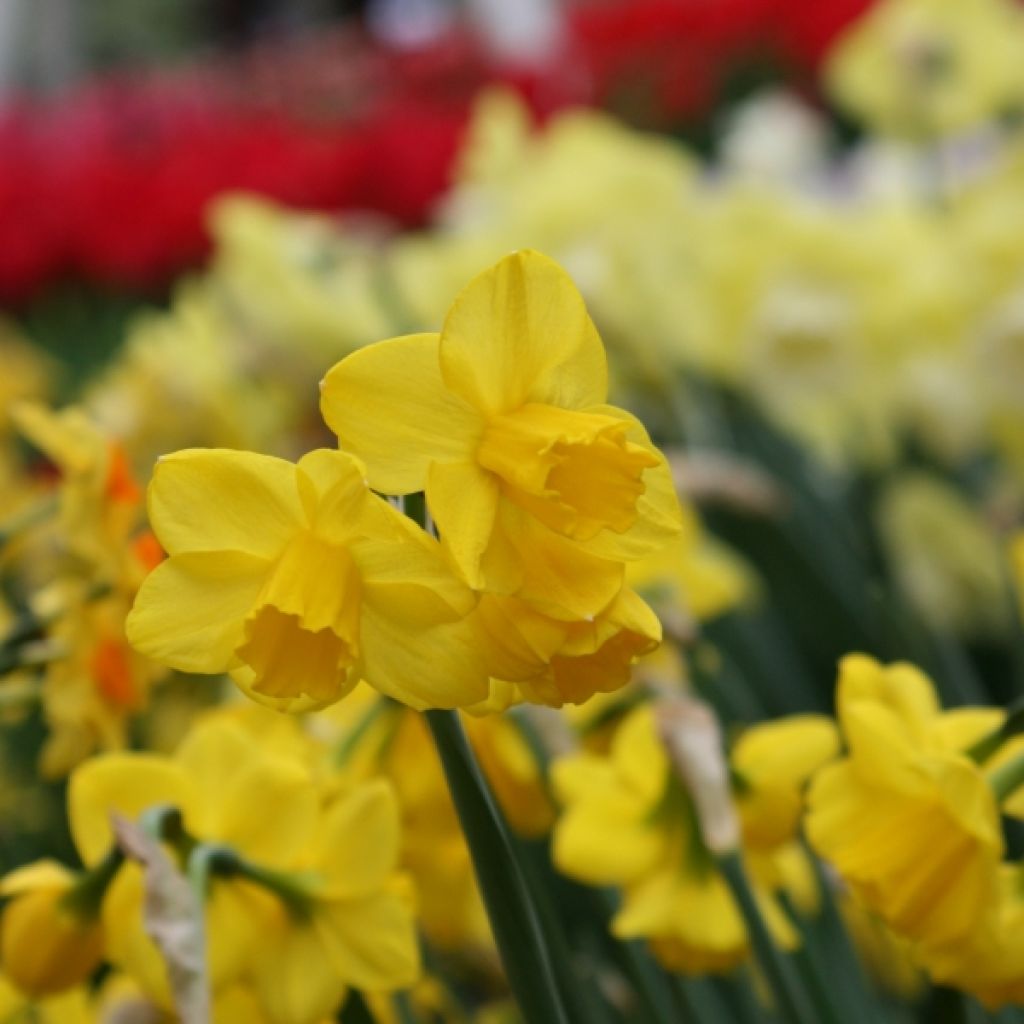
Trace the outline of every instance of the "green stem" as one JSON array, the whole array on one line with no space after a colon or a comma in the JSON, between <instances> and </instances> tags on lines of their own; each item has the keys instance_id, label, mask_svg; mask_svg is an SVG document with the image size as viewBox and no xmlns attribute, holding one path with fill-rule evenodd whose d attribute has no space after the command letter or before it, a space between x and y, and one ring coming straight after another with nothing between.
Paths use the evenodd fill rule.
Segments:
<instances>
[{"instance_id":1,"label":"green stem","mask_svg":"<svg viewBox=\"0 0 1024 1024\"><path fill-rule=\"evenodd\" d=\"M408 991L400 991L394 993L392 997L392 1004L399 1024L418 1024L419 1019L414 1009Z\"/></svg>"},{"instance_id":2,"label":"green stem","mask_svg":"<svg viewBox=\"0 0 1024 1024\"><path fill-rule=\"evenodd\" d=\"M1024 784L1024 753L996 769L989 777L989 781L998 801L1002 802Z\"/></svg>"},{"instance_id":3,"label":"green stem","mask_svg":"<svg viewBox=\"0 0 1024 1024\"><path fill-rule=\"evenodd\" d=\"M455 711L433 710L425 713L472 858L477 879L510 987L525 1020L533 1024L570 1024L561 1000L548 945L522 871L515 857L503 819L486 785ZM568 965L558 965L558 969L568 970Z\"/></svg>"},{"instance_id":4,"label":"green stem","mask_svg":"<svg viewBox=\"0 0 1024 1024\"><path fill-rule=\"evenodd\" d=\"M340 742L334 753L334 762L336 766L341 767L345 765L360 743L369 732L374 724L387 713L399 711L400 707L397 703L389 698L381 696L369 707Z\"/></svg>"},{"instance_id":5,"label":"green stem","mask_svg":"<svg viewBox=\"0 0 1024 1024\"><path fill-rule=\"evenodd\" d=\"M119 846L113 845L102 861L84 875L62 898L63 905L75 914L85 919L93 919L98 916L102 902L108 888L124 861L124 855Z\"/></svg>"},{"instance_id":6,"label":"green stem","mask_svg":"<svg viewBox=\"0 0 1024 1024\"><path fill-rule=\"evenodd\" d=\"M26 679L3 683L0 687L0 712L19 709L40 701L42 697L42 687L36 679ZM0 670L0 675L4 674Z\"/></svg>"},{"instance_id":7,"label":"green stem","mask_svg":"<svg viewBox=\"0 0 1024 1024\"><path fill-rule=\"evenodd\" d=\"M753 949L775 998L780 1013L787 1024L815 1024L816 1020L805 990L795 979L787 962L773 940L764 921L738 851L734 850L718 857L718 865L745 922Z\"/></svg>"},{"instance_id":8,"label":"green stem","mask_svg":"<svg viewBox=\"0 0 1024 1024\"><path fill-rule=\"evenodd\" d=\"M966 755L978 764L984 763L991 756L1008 740L1024 731L1024 700L1020 700L1013 703L1007 710L1007 715L1005 719L999 726L979 739L965 751Z\"/></svg>"},{"instance_id":9,"label":"green stem","mask_svg":"<svg viewBox=\"0 0 1024 1024\"><path fill-rule=\"evenodd\" d=\"M58 509L59 503L55 494L24 510L0 525L0 547L4 546L19 534L30 528L43 522L55 514Z\"/></svg>"}]
</instances>

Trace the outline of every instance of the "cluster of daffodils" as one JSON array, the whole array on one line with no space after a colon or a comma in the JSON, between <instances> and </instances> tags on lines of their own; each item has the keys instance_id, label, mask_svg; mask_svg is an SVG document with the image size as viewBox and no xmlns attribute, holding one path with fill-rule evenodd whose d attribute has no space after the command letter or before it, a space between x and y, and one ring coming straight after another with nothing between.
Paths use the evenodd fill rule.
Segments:
<instances>
[{"instance_id":1,"label":"cluster of daffodils","mask_svg":"<svg viewBox=\"0 0 1024 1024\"><path fill-rule=\"evenodd\" d=\"M180 974L192 967L200 976L217 1021L320 1022L331 1016L352 986L374 998L414 983L419 967L412 894L407 876L399 870L399 811L393 791L383 781L358 781L325 772L322 752L307 738L225 710L198 722L170 757L141 751L109 754L88 761L72 773L68 794L68 817L74 845L84 867L76 873L50 860L27 865L4 878L3 891L10 899L0 925L0 944L6 978L28 1004L35 1000L59 1021L59 1007L78 1004L83 1020L106 1020L117 1006L124 1012L172 1012L186 1000ZM197 912L194 945L180 949L172 970L163 952L174 928L187 926L167 906L169 871L188 871L203 907ZM126 857L114 833L131 821L140 821L168 858L167 877ZM112 970L100 988L92 992L83 985L102 961Z\"/></svg>"},{"instance_id":2,"label":"cluster of daffodils","mask_svg":"<svg viewBox=\"0 0 1024 1024\"><path fill-rule=\"evenodd\" d=\"M49 734L40 756L42 775L57 778L95 750L125 746L132 718L147 704L150 690L166 672L130 648L124 633L124 620L144 575L164 556L145 523L142 486L135 479L124 448L79 410L71 408L55 413L39 400L44 396L32 390L13 396L7 423L1 423L6 484L13 499L4 531L0 568L7 578L25 582L12 601L0 600L0 671L4 674L3 704L15 718L38 701L42 706ZM42 453L57 472L57 483L32 469L27 474L12 454L17 433ZM24 373L18 383L44 387Z\"/></svg>"},{"instance_id":3,"label":"cluster of daffodils","mask_svg":"<svg viewBox=\"0 0 1024 1024\"><path fill-rule=\"evenodd\" d=\"M439 334L410 335L366 347L330 369L321 386L321 406L340 448L315 450L295 462L229 450L187 450L160 459L149 494L150 523L168 556L144 582L127 623L128 638L147 657L183 672L228 673L245 692L271 706L290 711L324 707L344 697L362 679L385 695L417 709L505 705L526 699L558 707L624 685L633 661L661 641L659 619L625 581L625 564L654 553L681 528L670 469L635 417L607 404L604 347L570 278L547 257L529 251L513 254L471 282L457 298ZM407 495L423 492L430 530L419 527L397 507Z\"/></svg>"}]
</instances>

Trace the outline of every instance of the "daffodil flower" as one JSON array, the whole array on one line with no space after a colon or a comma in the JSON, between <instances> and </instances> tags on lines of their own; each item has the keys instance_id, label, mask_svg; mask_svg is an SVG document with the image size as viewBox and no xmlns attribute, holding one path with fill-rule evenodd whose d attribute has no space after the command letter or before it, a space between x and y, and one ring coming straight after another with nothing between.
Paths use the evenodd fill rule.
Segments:
<instances>
[{"instance_id":1,"label":"daffodil flower","mask_svg":"<svg viewBox=\"0 0 1024 1024\"><path fill-rule=\"evenodd\" d=\"M977 925L994 896L1003 844L996 798L981 767L964 753L963 732L951 711L943 716L930 680L912 665L901 663L885 666L864 655L849 655L841 662L837 701L840 721L849 755L819 771L811 785L806 826L811 843L867 905L900 934L928 947L962 941Z\"/></svg>"},{"instance_id":2,"label":"daffodil flower","mask_svg":"<svg viewBox=\"0 0 1024 1024\"><path fill-rule=\"evenodd\" d=\"M622 885L623 905L612 921L612 933L623 939L645 938L660 961L670 970L688 973L728 970L746 958L749 942L743 919L724 879L697 832L695 812L689 796L672 773L668 756L658 737L652 708L646 705L631 712L617 729L608 756L580 752L561 759L554 764L553 781L556 793L565 809L553 832L553 855L556 866L568 875L593 886ZM770 890L759 884L754 888L761 909L776 941L785 947L795 946L798 939Z\"/></svg>"},{"instance_id":3,"label":"daffodil flower","mask_svg":"<svg viewBox=\"0 0 1024 1024\"><path fill-rule=\"evenodd\" d=\"M397 872L400 843L399 808L392 788L383 780L374 780L346 790L324 811L304 857L300 904L290 907L278 900L265 902L258 927L262 940L256 944L249 973L251 982L270 1020L282 1024L317 1024L335 1009L349 986L371 992L407 988L418 979L420 965L412 901L405 877Z\"/></svg>"},{"instance_id":4,"label":"daffodil flower","mask_svg":"<svg viewBox=\"0 0 1024 1024\"><path fill-rule=\"evenodd\" d=\"M626 412L607 405L607 366L602 342L571 279L555 263L534 251L514 253L470 282L452 305L440 333L411 335L368 346L336 364L322 383L322 412L343 448L365 461L371 486L386 493L403 494L423 490L444 544L464 579L475 589L517 595L556 614L591 615L606 607L622 587L622 563L653 551L679 529L679 511L667 466L639 423Z\"/></svg>"},{"instance_id":5,"label":"daffodil flower","mask_svg":"<svg viewBox=\"0 0 1024 1024\"><path fill-rule=\"evenodd\" d=\"M346 695L362 677L381 692L416 707L450 707L479 700L486 691L486 673L468 614L475 598L448 569L438 543L369 490L359 461L339 451L321 450L307 454L296 464L259 454L222 450L186 450L161 459L149 490L149 514L154 531L169 556L143 583L125 627L131 644L156 661L185 672L227 673L253 698L287 711L326 706Z\"/></svg>"}]
</instances>

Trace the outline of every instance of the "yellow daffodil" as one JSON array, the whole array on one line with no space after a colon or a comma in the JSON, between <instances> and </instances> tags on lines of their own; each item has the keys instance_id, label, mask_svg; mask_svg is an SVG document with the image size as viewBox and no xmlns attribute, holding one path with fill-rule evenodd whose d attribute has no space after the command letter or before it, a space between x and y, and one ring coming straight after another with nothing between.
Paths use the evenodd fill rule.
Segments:
<instances>
[{"instance_id":1,"label":"yellow daffodil","mask_svg":"<svg viewBox=\"0 0 1024 1024\"><path fill-rule=\"evenodd\" d=\"M370 485L389 494L423 491L448 552L471 587L520 596L557 614L584 617L603 610L622 586L622 562L654 550L678 529L677 504L666 464L632 416L606 405L607 371L602 343L569 276L538 252L516 252L472 281L456 299L439 334L412 335L369 346L335 365L322 384L322 411L343 447L365 461Z\"/></svg>"},{"instance_id":2,"label":"yellow daffodil","mask_svg":"<svg viewBox=\"0 0 1024 1024\"><path fill-rule=\"evenodd\" d=\"M131 648L124 634L124 620L128 606L123 596L116 593L98 600L82 602L68 609L52 629L51 638L66 654L46 666L43 676L43 709L50 732L41 753L40 770L46 777L61 777L96 750L116 750L125 747L130 722L145 708L151 685L163 676L166 671Z\"/></svg>"},{"instance_id":3,"label":"yellow daffodil","mask_svg":"<svg viewBox=\"0 0 1024 1024\"><path fill-rule=\"evenodd\" d=\"M918 669L904 662L885 667L863 655L849 655L841 661L837 701L840 722L849 756L822 769L811 784L806 828L812 844L869 907L900 934L930 947L964 940L978 926L996 892L996 869L1003 851L996 799L980 767L964 753L964 731L942 716L931 682Z\"/></svg>"},{"instance_id":4,"label":"yellow daffodil","mask_svg":"<svg viewBox=\"0 0 1024 1024\"><path fill-rule=\"evenodd\" d=\"M256 921L261 939L255 945L248 977L271 1024L316 1024L338 1007L348 986L371 992L408 988L419 978L419 956L411 898L397 869L400 847L400 817L393 790L382 779L357 786L337 797L321 817L315 834L300 860L295 901L264 901L262 918Z\"/></svg>"},{"instance_id":5,"label":"yellow daffodil","mask_svg":"<svg viewBox=\"0 0 1024 1024\"><path fill-rule=\"evenodd\" d=\"M82 409L71 407L55 413L41 404L26 401L16 404L10 411L16 426L59 470L59 519L62 543L70 554L97 570L103 583L117 583L128 571L129 583L135 583L134 572L126 570L125 561L131 561L131 548L128 540L138 524L141 510L141 489L135 480L122 445L103 433Z\"/></svg>"},{"instance_id":6,"label":"yellow daffodil","mask_svg":"<svg viewBox=\"0 0 1024 1024\"><path fill-rule=\"evenodd\" d=\"M368 489L360 463L344 452L321 450L306 455L296 464L251 453L196 449L166 457L158 464L148 496L152 528L170 556L145 580L126 625L129 640L148 657L185 672L228 673L253 698L287 710L321 707L345 696L362 677L383 692L417 707L470 704L486 693L486 678L466 615L474 605L471 593L446 569L438 544Z\"/></svg>"},{"instance_id":7,"label":"yellow daffodil","mask_svg":"<svg viewBox=\"0 0 1024 1024\"><path fill-rule=\"evenodd\" d=\"M224 843L264 867L283 871L293 866L312 837L317 821L318 793L303 765L262 750L240 726L225 720L212 720L193 729L171 759L148 753L111 754L89 760L72 772L69 789L69 816L73 841L87 867L101 861L114 842L109 818L113 811L131 820L157 804L178 808L187 834L199 841ZM169 991L162 957L143 929L143 872L132 862L121 867L103 902L109 959L133 976L155 1000L169 1006ZM206 905L210 980L214 990L236 979L245 967L254 939L252 917L264 894L243 878L215 879Z\"/></svg>"},{"instance_id":8,"label":"yellow daffodil","mask_svg":"<svg viewBox=\"0 0 1024 1024\"><path fill-rule=\"evenodd\" d=\"M871 8L840 41L831 54L827 74L831 90L839 100L883 133L926 139L953 132L968 130L993 119L1021 98L1021 55L1024 50L1024 28L1018 7L1007 0L885 0Z\"/></svg>"},{"instance_id":9,"label":"yellow daffodil","mask_svg":"<svg viewBox=\"0 0 1024 1024\"><path fill-rule=\"evenodd\" d=\"M11 899L0 920L0 951L6 976L25 995L38 998L64 992L85 982L101 962L104 954L104 935L98 912L98 902L75 898L81 890L80 877L53 861L39 861L8 874L0 885L0 893Z\"/></svg>"},{"instance_id":10,"label":"yellow daffodil","mask_svg":"<svg viewBox=\"0 0 1024 1024\"><path fill-rule=\"evenodd\" d=\"M937 478L921 472L907 472L897 477L883 493L877 508L879 527L895 578L906 599L935 630L996 635L1005 627L1008 611L1002 558L996 538L981 509L974 507L963 495Z\"/></svg>"},{"instance_id":11,"label":"yellow daffodil","mask_svg":"<svg viewBox=\"0 0 1024 1024\"><path fill-rule=\"evenodd\" d=\"M622 885L624 901L611 926L615 935L622 939L647 938L659 959L671 970L689 973L727 970L747 955L748 941L745 925L727 885L700 838L691 799L673 773L656 731L651 707L643 707L630 713L616 732L608 758L590 754L575 754L555 762L552 781L566 809L555 826L553 852L556 865L565 873L593 885ZM757 898L777 941L789 947L797 937L769 892L758 885Z\"/></svg>"}]
</instances>

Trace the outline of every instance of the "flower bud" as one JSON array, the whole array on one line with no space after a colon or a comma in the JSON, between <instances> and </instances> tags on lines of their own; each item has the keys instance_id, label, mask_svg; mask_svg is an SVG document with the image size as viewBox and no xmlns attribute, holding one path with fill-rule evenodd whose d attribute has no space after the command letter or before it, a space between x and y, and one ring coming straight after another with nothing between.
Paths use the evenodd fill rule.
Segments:
<instances>
[{"instance_id":1,"label":"flower bud","mask_svg":"<svg viewBox=\"0 0 1024 1024\"><path fill-rule=\"evenodd\" d=\"M6 908L0 921L0 955L5 973L16 986L31 997L42 997L65 991L86 980L101 961L104 948L102 926L96 915L79 909L66 899L73 882L69 875L63 885L31 889L16 896Z\"/></svg>"}]
</instances>

